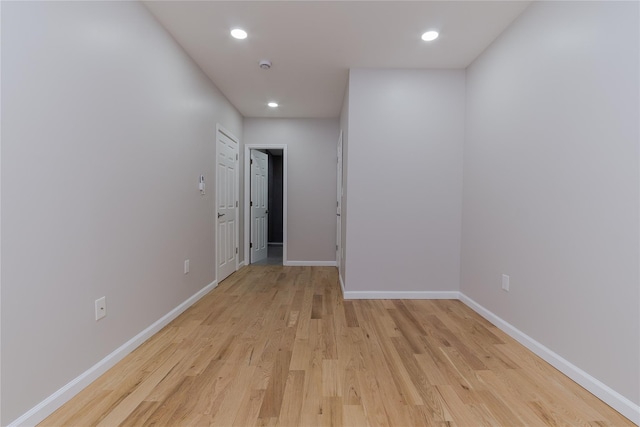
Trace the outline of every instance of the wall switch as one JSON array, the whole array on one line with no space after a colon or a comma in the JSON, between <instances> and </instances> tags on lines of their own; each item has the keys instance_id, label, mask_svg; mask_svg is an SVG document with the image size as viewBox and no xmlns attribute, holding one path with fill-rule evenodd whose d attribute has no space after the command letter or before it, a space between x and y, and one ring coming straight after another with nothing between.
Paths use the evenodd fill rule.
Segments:
<instances>
[{"instance_id":1,"label":"wall switch","mask_svg":"<svg viewBox=\"0 0 640 427\"><path fill-rule=\"evenodd\" d=\"M101 319L106 316L107 312L106 311L106 297L101 297L95 301L95 313L96 321Z\"/></svg>"},{"instance_id":2,"label":"wall switch","mask_svg":"<svg viewBox=\"0 0 640 427\"><path fill-rule=\"evenodd\" d=\"M202 195L206 194L205 193L205 180L204 175L200 175L198 183L198 187Z\"/></svg>"},{"instance_id":3,"label":"wall switch","mask_svg":"<svg viewBox=\"0 0 640 427\"><path fill-rule=\"evenodd\" d=\"M510 285L510 278L508 275L504 274L502 274L502 289L505 291L509 291Z\"/></svg>"},{"instance_id":4,"label":"wall switch","mask_svg":"<svg viewBox=\"0 0 640 427\"><path fill-rule=\"evenodd\" d=\"M188 259L184 261L184 274L188 274L190 270L190 263L189 259Z\"/></svg>"}]
</instances>

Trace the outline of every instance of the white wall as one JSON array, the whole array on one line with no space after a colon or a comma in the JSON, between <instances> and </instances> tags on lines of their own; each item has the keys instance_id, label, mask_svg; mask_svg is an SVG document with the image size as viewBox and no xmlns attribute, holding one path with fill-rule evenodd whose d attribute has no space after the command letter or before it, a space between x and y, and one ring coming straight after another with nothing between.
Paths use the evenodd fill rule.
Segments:
<instances>
[{"instance_id":1,"label":"white wall","mask_svg":"<svg viewBox=\"0 0 640 427\"><path fill-rule=\"evenodd\" d=\"M349 127L348 162L348 183L349 201L346 240L349 250L345 289L349 291L453 291L459 290L462 173L464 126L465 70L387 70L353 69L350 73L348 115Z\"/></svg>"},{"instance_id":2,"label":"white wall","mask_svg":"<svg viewBox=\"0 0 640 427\"><path fill-rule=\"evenodd\" d=\"M245 144L287 144L288 158L287 257L289 261L335 261L336 227L335 213L336 199L336 152L339 133L339 121L335 119L271 119L245 118L243 134Z\"/></svg>"},{"instance_id":3,"label":"white wall","mask_svg":"<svg viewBox=\"0 0 640 427\"><path fill-rule=\"evenodd\" d=\"M242 117L140 4L127 2L66 2L46 3L2 2L2 16L2 425L8 424L214 280L214 193L215 127L217 121L241 138ZM98 322L94 321L94 299L107 296L108 317ZM206 174L208 195L201 197L196 187L199 173ZM191 274L183 276L183 260L190 257Z\"/></svg>"},{"instance_id":4,"label":"white wall","mask_svg":"<svg viewBox=\"0 0 640 427\"><path fill-rule=\"evenodd\" d=\"M483 306L637 404L640 403L639 232L639 47L639 10L637 2L535 2L467 71L467 135L465 149L462 272L461 291ZM511 290L507 293L501 290L500 278L503 273L511 276Z\"/></svg>"}]
</instances>

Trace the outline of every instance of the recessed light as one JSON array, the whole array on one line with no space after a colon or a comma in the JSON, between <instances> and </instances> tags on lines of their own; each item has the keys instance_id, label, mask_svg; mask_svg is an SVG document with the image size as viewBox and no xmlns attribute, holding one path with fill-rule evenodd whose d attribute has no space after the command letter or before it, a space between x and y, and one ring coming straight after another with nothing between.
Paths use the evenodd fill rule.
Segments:
<instances>
[{"instance_id":1,"label":"recessed light","mask_svg":"<svg viewBox=\"0 0 640 427\"><path fill-rule=\"evenodd\" d=\"M428 31L424 33L423 33L421 37L423 41L432 41L438 38L439 34L437 31Z\"/></svg>"},{"instance_id":2,"label":"recessed light","mask_svg":"<svg viewBox=\"0 0 640 427\"><path fill-rule=\"evenodd\" d=\"M247 38L247 32L239 28L235 28L230 31L231 36L237 39L241 39L240 40Z\"/></svg>"},{"instance_id":3,"label":"recessed light","mask_svg":"<svg viewBox=\"0 0 640 427\"><path fill-rule=\"evenodd\" d=\"M272 108L274 108L278 107L278 103L274 102L269 102L267 105Z\"/></svg>"}]
</instances>

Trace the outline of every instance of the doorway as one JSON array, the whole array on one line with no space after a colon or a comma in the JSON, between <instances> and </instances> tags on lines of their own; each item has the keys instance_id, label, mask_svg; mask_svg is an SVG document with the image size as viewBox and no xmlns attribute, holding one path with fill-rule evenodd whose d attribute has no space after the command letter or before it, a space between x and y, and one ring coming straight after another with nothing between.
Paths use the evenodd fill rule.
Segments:
<instances>
[{"instance_id":1,"label":"doorway","mask_svg":"<svg viewBox=\"0 0 640 427\"><path fill-rule=\"evenodd\" d=\"M287 257L287 145L258 145L252 144L245 147L245 263L261 265L286 265Z\"/></svg>"}]
</instances>

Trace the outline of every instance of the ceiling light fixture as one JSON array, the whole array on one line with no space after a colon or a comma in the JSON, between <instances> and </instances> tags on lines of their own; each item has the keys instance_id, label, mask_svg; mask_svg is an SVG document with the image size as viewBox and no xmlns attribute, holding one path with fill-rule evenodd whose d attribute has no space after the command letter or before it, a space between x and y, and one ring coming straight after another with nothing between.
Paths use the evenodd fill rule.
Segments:
<instances>
[{"instance_id":1,"label":"ceiling light fixture","mask_svg":"<svg viewBox=\"0 0 640 427\"><path fill-rule=\"evenodd\" d=\"M267 60L261 60L259 63L259 67L262 69L266 70L270 69L272 65L271 61Z\"/></svg>"},{"instance_id":2,"label":"ceiling light fixture","mask_svg":"<svg viewBox=\"0 0 640 427\"><path fill-rule=\"evenodd\" d=\"M276 108L278 107L278 103L274 102L269 102L267 105L272 108Z\"/></svg>"},{"instance_id":3,"label":"ceiling light fixture","mask_svg":"<svg viewBox=\"0 0 640 427\"><path fill-rule=\"evenodd\" d=\"M423 41L432 41L438 38L439 34L437 31L428 31L424 33L423 33L421 37Z\"/></svg>"},{"instance_id":4,"label":"ceiling light fixture","mask_svg":"<svg viewBox=\"0 0 640 427\"><path fill-rule=\"evenodd\" d=\"M241 39L240 40L247 38L248 35L247 32L239 28L235 28L230 31L231 36L237 39Z\"/></svg>"}]
</instances>

